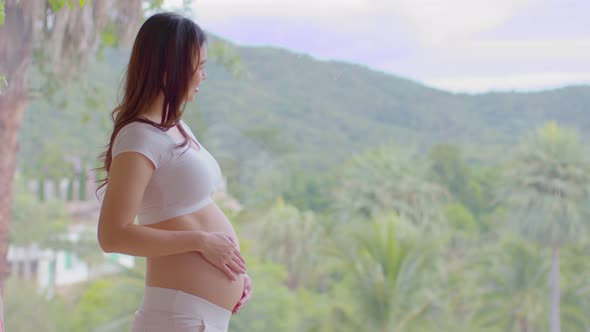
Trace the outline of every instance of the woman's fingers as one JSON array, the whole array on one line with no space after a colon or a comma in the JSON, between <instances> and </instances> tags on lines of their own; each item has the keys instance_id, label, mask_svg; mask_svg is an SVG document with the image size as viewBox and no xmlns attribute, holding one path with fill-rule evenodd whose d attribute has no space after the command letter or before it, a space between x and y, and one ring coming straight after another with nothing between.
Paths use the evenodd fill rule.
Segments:
<instances>
[{"instance_id":1,"label":"woman's fingers","mask_svg":"<svg viewBox=\"0 0 590 332\"><path fill-rule=\"evenodd\" d=\"M242 303L243 304L247 302L250 298L252 293L250 288L244 292L244 295L241 301Z\"/></svg>"},{"instance_id":2,"label":"woman's fingers","mask_svg":"<svg viewBox=\"0 0 590 332\"><path fill-rule=\"evenodd\" d=\"M204 250L201 253L203 257L222 271L231 281L236 281L239 274L243 274L247 272L245 260L242 256L235 240L229 235L218 232L213 232L206 239L208 240Z\"/></svg>"},{"instance_id":3,"label":"woman's fingers","mask_svg":"<svg viewBox=\"0 0 590 332\"><path fill-rule=\"evenodd\" d=\"M233 260L229 262L225 265L228 265L231 270L238 274L242 274L246 272Z\"/></svg>"},{"instance_id":4,"label":"woman's fingers","mask_svg":"<svg viewBox=\"0 0 590 332\"><path fill-rule=\"evenodd\" d=\"M238 245L235 239L232 237L228 235L226 235L226 236L231 243L233 244L236 249L235 254L237 255L244 265L246 264L245 259L242 257L240 252L239 251Z\"/></svg>"},{"instance_id":5,"label":"woman's fingers","mask_svg":"<svg viewBox=\"0 0 590 332\"><path fill-rule=\"evenodd\" d=\"M233 259L235 263L239 265L241 268L243 272L241 273L245 273L247 272L247 268L243 261L241 260L239 255L236 255Z\"/></svg>"},{"instance_id":6,"label":"woman's fingers","mask_svg":"<svg viewBox=\"0 0 590 332\"><path fill-rule=\"evenodd\" d=\"M226 236L234 245L235 246L237 247L237 243L236 242L231 236L227 235Z\"/></svg>"},{"instance_id":7,"label":"woman's fingers","mask_svg":"<svg viewBox=\"0 0 590 332\"><path fill-rule=\"evenodd\" d=\"M241 298L236 305L232 311L232 314L235 315L249 300L252 295L252 281L250 277L246 274L244 278L244 290Z\"/></svg>"},{"instance_id":8,"label":"woman's fingers","mask_svg":"<svg viewBox=\"0 0 590 332\"><path fill-rule=\"evenodd\" d=\"M232 272L227 264L226 264L222 267L222 271L227 275L230 280L235 281L236 279L234 272Z\"/></svg>"},{"instance_id":9,"label":"woman's fingers","mask_svg":"<svg viewBox=\"0 0 590 332\"><path fill-rule=\"evenodd\" d=\"M251 279L247 274L245 278L245 283L246 287L245 288L249 290L250 292L252 288L252 281Z\"/></svg>"}]
</instances>

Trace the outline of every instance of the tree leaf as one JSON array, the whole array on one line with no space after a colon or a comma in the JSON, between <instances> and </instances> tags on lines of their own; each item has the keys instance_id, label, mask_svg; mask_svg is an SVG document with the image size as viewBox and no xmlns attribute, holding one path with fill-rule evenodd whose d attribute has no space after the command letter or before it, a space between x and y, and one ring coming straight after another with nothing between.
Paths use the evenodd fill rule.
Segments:
<instances>
[{"instance_id":1,"label":"tree leaf","mask_svg":"<svg viewBox=\"0 0 590 332\"><path fill-rule=\"evenodd\" d=\"M5 12L4 5L5 7L5 2L4 0L0 0L0 25L3 25L5 21Z\"/></svg>"},{"instance_id":2,"label":"tree leaf","mask_svg":"<svg viewBox=\"0 0 590 332\"><path fill-rule=\"evenodd\" d=\"M1 74L0 75L0 94L1 96L4 87L8 87L8 82L5 75Z\"/></svg>"},{"instance_id":3,"label":"tree leaf","mask_svg":"<svg viewBox=\"0 0 590 332\"><path fill-rule=\"evenodd\" d=\"M54 12L59 10L65 6L66 2L66 0L49 0L50 4Z\"/></svg>"},{"instance_id":4,"label":"tree leaf","mask_svg":"<svg viewBox=\"0 0 590 332\"><path fill-rule=\"evenodd\" d=\"M102 46L113 47L117 45L118 39L117 32L113 25L108 25L102 30L101 35Z\"/></svg>"}]
</instances>

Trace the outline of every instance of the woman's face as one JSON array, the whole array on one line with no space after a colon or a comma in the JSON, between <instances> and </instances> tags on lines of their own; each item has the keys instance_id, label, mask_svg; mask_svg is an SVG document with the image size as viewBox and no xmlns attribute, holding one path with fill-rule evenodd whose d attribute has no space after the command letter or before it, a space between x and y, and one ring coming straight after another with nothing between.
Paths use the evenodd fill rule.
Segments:
<instances>
[{"instance_id":1,"label":"woman's face","mask_svg":"<svg viewBox=\"0 0 590 332\"><path fill-rule=\"evenodd\" d=\"M207 75L204 66L207 59L207 47L204 43L199 50L199 58L200 62L190 81L188 94L187 99L188 102L192 102L195 96L199 91L199 86L202 81L206 79ZM194 60L195 64L198 60L196 55Z\"/></svg>"}]
</instances>

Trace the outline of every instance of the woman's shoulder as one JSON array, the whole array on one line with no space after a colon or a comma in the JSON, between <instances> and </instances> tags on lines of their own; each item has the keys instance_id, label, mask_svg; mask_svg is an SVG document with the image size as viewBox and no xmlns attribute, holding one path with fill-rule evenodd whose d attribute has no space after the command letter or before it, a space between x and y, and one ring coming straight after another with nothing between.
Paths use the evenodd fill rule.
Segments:
<instances>
[{"instance_id":1,"label":"woman's shoulder","mask_svg":"<svg viewBox=\"0 0 590 332\"><path fill-rule=\"evenodd\" d=\"M157 167L163 160L168 159L168 153L170 142L166 138L161 135L168 135L160 129L146 123L136 122L132 122L122 127L116 135L112 150L113 158L120 153L130 151L138 152L143 154L153 161Z\"/></svg>"},{"instance_id":2,"label":"woman's shoulder","mask_svg":"<svg viewBox=\"0 0 590 332\"><path fill-rule=\"evenodd\" d=\"M150 143L159 145L166 142L164 137L161 136L166 134L164 131L152 125L136 121L125 125L121 128L117 134L115 139L116 141L125 140L129 140L133 141L137 140Z\"/></svg>"},{"instance_id":3,"label":"woman's shoulder","mask_svg":"<svg viewBox=\"0 0 590 332\"><path fill-rule=\"evenodd\" d=\"M163 133L165 132L161 129L156 127L156 126L146 123L138 121L134 121L127 124L123 126L120 130L120 132L129 132L141 134L158 133Z\"/></svg>"}]
</instances>

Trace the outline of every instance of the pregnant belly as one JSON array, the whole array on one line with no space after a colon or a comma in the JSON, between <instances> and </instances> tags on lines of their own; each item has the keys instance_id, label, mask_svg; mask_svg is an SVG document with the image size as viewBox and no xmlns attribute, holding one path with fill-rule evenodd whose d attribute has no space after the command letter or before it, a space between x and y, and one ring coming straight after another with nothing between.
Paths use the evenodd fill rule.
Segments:
<instances>
[{"instance_id":1,"label":"pregnant belly","mask_svg":"<svg viewBox=\"0 0 590 332\"><path fill-rule=\"evenodd\" d=\"M236 281L232 281L220 270L205 259L200 253L191 252L181 254L147 258L146 279L146 285L180 290L200 297L219 306L231 311L237 303L241 297L244 283L242 275L238 275ZM168 230L197 230L209 232L222 232L232 237L237 241L237 237L231 224L217 205L213 203L194 213L150 225L149 227Z\"/></svg>"}]
</instances>

